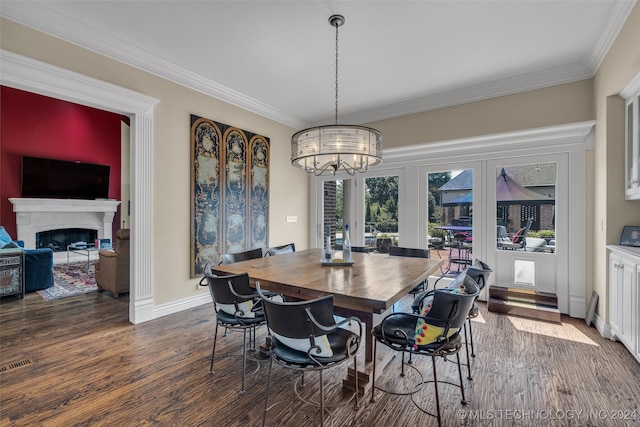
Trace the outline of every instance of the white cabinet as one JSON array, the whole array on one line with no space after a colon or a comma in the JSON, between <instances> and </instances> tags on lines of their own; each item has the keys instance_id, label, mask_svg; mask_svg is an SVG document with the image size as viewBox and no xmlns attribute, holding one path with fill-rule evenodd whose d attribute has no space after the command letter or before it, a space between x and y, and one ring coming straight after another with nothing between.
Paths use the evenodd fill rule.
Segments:
<instances>
[{"instance_id":1,"label":"white cabinet","mask_svg":"<svg viewBox=\"0 0 640 427\"><path fill-rule=\"evenodd\" d=\"M609 323L612 339L617 339L623 343L640 363L640 294L638 287L640 280L640 249L621 246L610 245L609 266Z\"/></svg>"},{"instance_id":2,"label":"white cabinet","mask_svg":"<svg viewBox=\"0 0 640 427\"><path fill-rule=\"evenodd\" d=\"M636 359L640 362L640 313L637 311L640 310L640 263L636 267L636 300L635 298L636 304L636 345L634 354Z\"/></svg>"},{"instance_id":3,"label":"white cabinet","mask_svg":"<svg viewBox=\"0 0 640 427\"><path fill-rule=\"evenodd\" d=\"M620 94L626 100L625 104L626 108L625 113L625 146L626 150L625 155L625 199L640 199L640 72Z\"/></svg>"}]
</instances>

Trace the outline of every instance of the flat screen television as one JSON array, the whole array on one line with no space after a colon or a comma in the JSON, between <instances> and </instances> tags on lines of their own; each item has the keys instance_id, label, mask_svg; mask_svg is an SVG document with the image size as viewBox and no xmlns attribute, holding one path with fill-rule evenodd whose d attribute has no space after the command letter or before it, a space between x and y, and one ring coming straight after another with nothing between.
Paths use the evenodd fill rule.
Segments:
<instances>
[{"instance_id":1,"label":"flat screen television","mask_svg":"<svg viewBox=\"0 0 640 427\"><path fill-rule=\"evenodd\" d=\"M109 194L110 166L78 162L23 156L22 161L21 193L22 197L29 198L85 199L107 199Z\"/></svg>"}]
</instances>

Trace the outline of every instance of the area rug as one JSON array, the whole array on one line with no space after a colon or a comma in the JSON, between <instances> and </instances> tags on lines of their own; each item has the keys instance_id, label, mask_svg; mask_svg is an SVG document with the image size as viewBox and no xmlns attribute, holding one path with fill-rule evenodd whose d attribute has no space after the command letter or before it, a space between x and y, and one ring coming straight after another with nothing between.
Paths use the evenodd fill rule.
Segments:
<instances>
[{"instance_id":1,"label":"area rug","mask_svg":"<svg viewBox=\"0 0 640 427\"><path fill-rule=\"evenodd\" d=\"M86 262L78 262L80 263L60 264L54 266L54 286L47 289L36 291L44 300L60 299L97 291L97 286L95 280L95 271L93 263L90 266L88 272Z\"/></svg>"}]
</instances>

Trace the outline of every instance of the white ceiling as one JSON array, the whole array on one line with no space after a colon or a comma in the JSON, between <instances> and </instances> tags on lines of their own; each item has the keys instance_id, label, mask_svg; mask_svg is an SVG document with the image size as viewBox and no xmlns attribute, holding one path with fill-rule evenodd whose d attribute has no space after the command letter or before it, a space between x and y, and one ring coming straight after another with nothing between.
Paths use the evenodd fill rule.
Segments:
<instances>
[{"instance_id":1,"label":"white ceiling","mask_svg":"<svg viewBox=\"0 0 640 427\"><path fill-rule=\"evenodd\" d=\"M0 16L43 31L297 128L334 123L335 95L335 29L327 21L332 14L343 14L347 22L339 29L339 122L358 124L521 91L591 78L633 7L636 0L528 0L359 1L1 1Z\"/></svg>"}]
</instances>

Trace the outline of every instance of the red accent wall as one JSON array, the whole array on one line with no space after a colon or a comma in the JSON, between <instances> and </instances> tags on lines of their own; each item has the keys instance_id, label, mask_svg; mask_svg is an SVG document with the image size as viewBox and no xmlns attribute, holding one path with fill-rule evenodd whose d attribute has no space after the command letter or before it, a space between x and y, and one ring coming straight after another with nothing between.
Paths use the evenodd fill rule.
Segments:
<instances>
[{"instance_id":1,"label":"red accent wall","mask_svg":"<svg viewBox=\"0 0 640 427\"><path fill-rule=\"evenodd\" d=\"M7 87L0 85L0 222L13 237L17 239L16 219L13 206L8 199L14 197L21 197L21 161L23 155L36 157L110 165L110 179L109 198L120 200L121 168L121 115ZM114 231L120 228L120 207L114 219Z\"/></svg>"}]
</instances>

